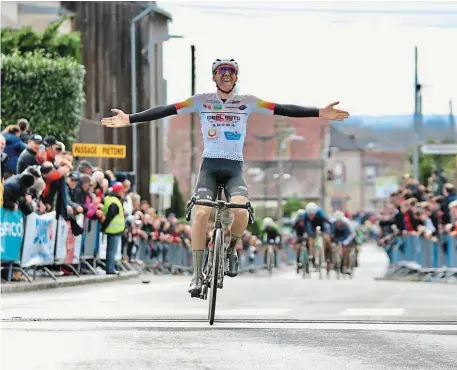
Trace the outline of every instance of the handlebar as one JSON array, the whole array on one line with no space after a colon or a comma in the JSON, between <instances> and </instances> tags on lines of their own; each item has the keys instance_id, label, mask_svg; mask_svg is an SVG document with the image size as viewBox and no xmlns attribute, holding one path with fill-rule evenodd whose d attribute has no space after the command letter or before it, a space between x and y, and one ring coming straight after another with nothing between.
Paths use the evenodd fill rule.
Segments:
<instances>
[{"instance_id":1,"label":"handlebar","mask_svg":"<svg viewBox=\"0 0 457 370\"><path fill-rule=\"evenodd\" d=\"M199 200L194 197L187 203L186 212L186 220L190 222L191 216L191 211L194 205L199 205L208 207L217 208L220 210L231 209L244 209L248 210L249 218L249 224L253 224L255 220L254 211L249 201L245 204L238 204L230 203L223 201Z\"/></svg>"}]
</instances>

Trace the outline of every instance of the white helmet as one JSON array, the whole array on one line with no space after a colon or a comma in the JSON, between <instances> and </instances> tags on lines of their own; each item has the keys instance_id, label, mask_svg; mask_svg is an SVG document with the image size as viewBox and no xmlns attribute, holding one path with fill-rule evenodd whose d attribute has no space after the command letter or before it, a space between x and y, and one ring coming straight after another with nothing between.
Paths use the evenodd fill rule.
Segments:
<instances>
[{"instance_id":1,"label":"white helmet","mask_svg":"<svg viewBox=\"0 0 457 370\"><path fill-rule=\"evenodd\" d=\"M212 73L214 74L217 68L222 65L230 65L230 66L234 67L238 75L239 69L239 67L237 63L234 59L217 59L213 62L212 67Z\"/></svg>"},{"instance_id":2,"label":"white helmet","mask_svg":"<svg viewBox=\"0 0 457 370\"><path fill-rule=\"evenodd\" d=\"M272 226L274 223L273 219L269 217L267 217L263 219L263 227L265 227Z\"/></svg>"},{"instance_id":3,"label":"white helmet","mask_svg":"<svg viewBox=\"0 0 457 370\"><path fill-rule=\"evenodd\" d=\"M341 211L336 211L334 214L335 221L342 221L345 217L344 213Z\"/></svg>"},{"instance_id":4,"label":"white helmet","mask_svg":"<svg viewBox=\"0 0 457 370\"><path fill-rule=\"evenodd\" d=\"M307 204L306 208L306 212L313 214L317 213L318 209L319 208L317 204L313 202L311 202Z\"/></svg>"}]
</instances>

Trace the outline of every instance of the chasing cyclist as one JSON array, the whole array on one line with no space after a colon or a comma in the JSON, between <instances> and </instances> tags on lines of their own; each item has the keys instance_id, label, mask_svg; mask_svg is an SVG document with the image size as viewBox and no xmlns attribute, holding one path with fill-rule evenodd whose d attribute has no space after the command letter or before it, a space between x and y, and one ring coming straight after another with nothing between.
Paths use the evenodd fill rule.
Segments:
<instances>
[{"instance_id":1,"label":"chasing cyclist","mask_svg":"<svg viewBox=\"0 0 457 370\"><path fill-rule=\"evenodd\" d=\"M195 198L215 200L217 193L217 183L224 184L226 198L234 203L243 204L248 203L249 195L243 175L243 149L249 115L253 113L291 117L320 117L330 120L342 121L350 115L346 112L335 108L338 102L333 103L324 108L307 108L302 106L277 104L265 101L251 95L235 95L233 91L238 78L239 67L235 59L216 59L212 65L212 78L216 85L216 93L197 94L182 102L153 108L129 115L118 109L111 109L115 116L101 119L102 124L107 127L123 127L135 123L151 121L178 114L199 113L204 146L202 163L196 185ZM188 291L192 297L199 297L202 286L202 271L208 221L212 210L203 206L196 206L192 231L192 247L194 274ZM234 248L246 229L248 221L248 212L244 209L233 209L233 222L231 228L231 236L227 254L229 264L227 274L232 277L238 275L238 259Z\"/></svg>"},{"instance_id":2,"label":"chasing cyclist","mask_svg":"<svg viewBox=\"0 0 457 370\"><path fill-rule=\"evenodd\" d=\"M303 224L304 231L308 236L308 247L310 260L315 268L314 253L314 244L317 226L319 227L323 234L325 257L327 261L331 255L331 223L322 209L314 202L309 202L306 207L306 210L298 216L298 221Z\"/></svg>"},{"instance_id":3,"label":"chasing cyclist","mask_svg":"<svg viewBox=\"0 0 457 370\"><path fill-rule=\"evenodd\" d=\"M351 221L340 211L336 211L334 215L334 221L332 231L334 239L337 244L341 245L343 249L342 253L343 257L343 263L342 274L350 274L351 272L348 267L349 261L349 256L351 248L354 247L356 239L356 231ZM341 254L341 250L337 252Z\"/></svg>"},{"instance_id":4,"label":"chasing cyclist","mask_svg":"<svg viewBox=\"0 0 457 370\"><path fill-rule=\"evenodd\" d=\"M269 245L273 245L274 255L274 267L277 268L277 253L282 239L280 230L279 226L270 218L264 218L261 232L260 234L263 245L266 247ZM267 265L268 248L265 248L265 252L264 257L265 265Z\"/></svg>"}]
</instances>

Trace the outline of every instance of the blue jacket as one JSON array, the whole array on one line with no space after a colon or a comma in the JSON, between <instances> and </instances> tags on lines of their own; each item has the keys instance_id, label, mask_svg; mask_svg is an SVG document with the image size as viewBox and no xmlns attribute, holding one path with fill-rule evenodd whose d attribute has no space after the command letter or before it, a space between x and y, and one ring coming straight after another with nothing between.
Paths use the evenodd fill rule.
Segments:
<instances>
[{"instance_id":1,"label":"blue jacket","mask_svg":"<svg viewBox=\"0 0 457 370\"><path fill-rule=\"evenodd\" d=\"M26 143L25 145L18 136L11 134L6 133L2 135L5 137L6 145L4 151L8 156L8 160L6 168L6 171L13 174L17 174L17 164L19 156L26 147Z\"/></svg>"},{"instance_id":2,"label":"blue jacket","mask_svg":"<svg viewBox=\"0 0 457 370\"><path fill-rule=\"evenodd\" d=\"M319 208L315 216L312 220L308 217L308 215L306 211L302 213L299 217L303 220L304 224L305 231L309 234L314 234L316 227L320 225L322 232L330 232L331 228L331 224L323 210Z\"/></svg>"}]
</instances>

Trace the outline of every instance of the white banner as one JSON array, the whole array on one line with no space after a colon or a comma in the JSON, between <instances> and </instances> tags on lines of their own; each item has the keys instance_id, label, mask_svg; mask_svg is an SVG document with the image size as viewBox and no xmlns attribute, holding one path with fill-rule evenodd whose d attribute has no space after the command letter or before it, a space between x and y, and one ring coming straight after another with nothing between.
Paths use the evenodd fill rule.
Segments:
<instances>
[{"instance_id":1,"label":"white banner","mask_svg":"<svg viewBox=\"0 0 457 370\"><path fill-rule=\"evenodd\" d=\"M56 262L58 263L62 263L65 261L67 252L66 248L66 244L69 231L69 227L66 221L61 217L58 219L57 234L56 253L55 251L56 258Z\"/></svg>"},{"instance_id":2,"label":"white banner","mask_svg":"<svg viewBox=\"0 0 457 370\"><path fill-rule=\"evenodd\" d=\"M98 247L97 258L101 259L102 260L106 259L107 241L107 235L101 232L99 234L99 243Z\"/></svg>"},{"instance_id":3,"label":"white banner","mask_svg":"<svg viewBox=\"0 0 457 370\"><path fill-rule=\"evenodd\" d=\"M390 196L390 194L398 190L399 185L397 177L393 176L389 176L391 177L377 177L376 180L376 197L379 198L386 198Z\"/></svg>"},{"instance_id":4,"label":"white banner","mask_svg":"<svg viewBox=\"0 0 457 370\"><path fill-rule=\"evenodd\" d=\"M167 175L155 174L150 176L150 182L149 193L152 194L164 195L171 196L173 193L173 187L174 179L172 175Z\"/></svg>"},{"instance_id":5,"label":"white banner","mask_svg":"<svg viewBox=\"0 0 457 370\"><path fill-rule=\"evenodd\" d=\"M56 211L40 215L33 213L26 217L26 223L22 256L21 263L23 267L48 265L54 263L54 249L57 224L56 217Z\"/></svg>"}]
</instances>

